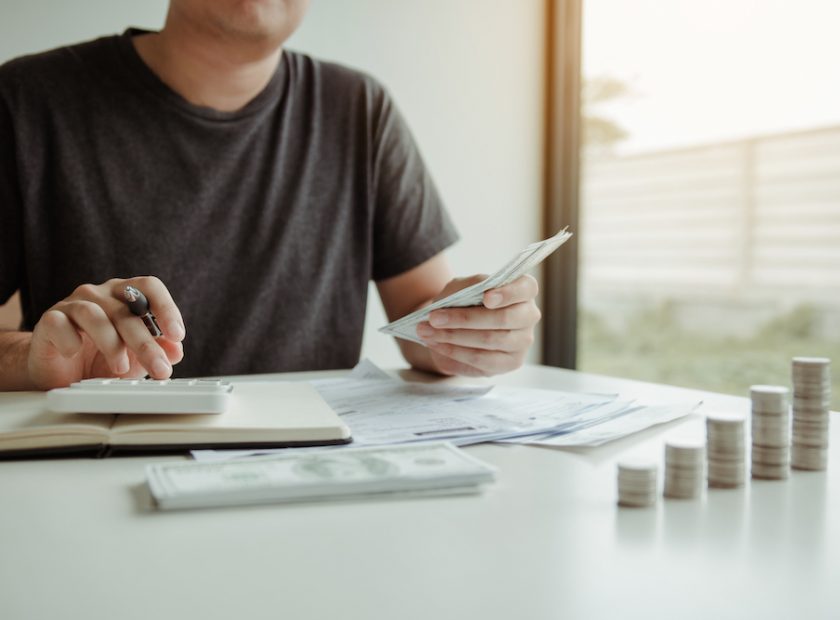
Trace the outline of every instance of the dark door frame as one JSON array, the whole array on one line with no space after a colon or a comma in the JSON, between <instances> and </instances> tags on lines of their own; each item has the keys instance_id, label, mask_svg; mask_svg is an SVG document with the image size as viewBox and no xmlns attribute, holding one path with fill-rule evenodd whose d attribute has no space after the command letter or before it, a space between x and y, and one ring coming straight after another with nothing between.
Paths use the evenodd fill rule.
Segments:
<instances>
[{"instance_id":1,"label":"dark door frame","mask_svg":"<svg viewBox=\"0 0 840 620\"><path fill-rule=\"evenodd\" d=\"M548 237L567 225L575 235L545 262L543 276L543 364L575 369L577 358L577 290L580 228L579 223L579 179L581 58L582 0L546 0L545 111L544 178L544 234Z\"/></svg>"}]
</instances>

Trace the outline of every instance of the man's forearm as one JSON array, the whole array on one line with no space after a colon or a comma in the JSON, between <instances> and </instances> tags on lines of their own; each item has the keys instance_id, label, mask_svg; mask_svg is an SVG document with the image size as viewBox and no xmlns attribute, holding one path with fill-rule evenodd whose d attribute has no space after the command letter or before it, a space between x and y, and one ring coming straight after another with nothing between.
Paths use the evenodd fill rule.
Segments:
<instances>
[{"instance_id":1,"label":"man's forearm","mask_svg":"<svg viewBox=\"0 0 840 620\"><path fill-rule=\"evenodd\" d=\"M8 331L0 331L0 391L32 390L36 389L31 380L28 370L28 355L32 336L32 332Z\"/></svg>"}]
</instances>

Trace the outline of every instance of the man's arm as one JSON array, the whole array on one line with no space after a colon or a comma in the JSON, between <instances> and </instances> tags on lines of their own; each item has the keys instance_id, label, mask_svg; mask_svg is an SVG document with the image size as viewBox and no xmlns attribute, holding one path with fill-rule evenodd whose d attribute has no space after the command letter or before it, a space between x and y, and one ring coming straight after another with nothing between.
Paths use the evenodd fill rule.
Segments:
<instances>
[{"instance_id":1,"label":"man's arm","mask_svg":"<svg viewBox=\"0 0 840 620\"><path fill-rule=\"evenodd\" d=\"M160 380L171 376L172 366L183 358L182 341L186 335L182 317L164 284L158 278L144 276L126 280L113 279L99 285L82 284L69 296L46 311L31 332L0 331L0 390L43 390L66 386L82 379L96 377L136 377L148 374ZM132 314L120 296L127 285L132 285L145 292L163 329L163 337L154 338L141 320Z\"/></svg>"},{"instance_id":2,"label":"man's arm","mask_svg":"<svg viewBox=\"0 0 840 620\"><path fill-rule=\"evenodd\" d=\"M429 304L443 289L452 278L451 268L444 254L440 253L431 259L408 271L393 277L377 282L377 288L389 321L394 321ZM402 339L396 339L404 358L415 368L433 372L442 372L433 361L430 350L416 343Z\"/></svg>"},{"instance_id":3,"label":"man's arm","mask_svg":"<svg viewBox=\"0 0 840 620\"><path fill-rule=\"evenodd\" d=\"M449 375L486 376L510 371L522 365L526 354L534 339L534 328L541 316L535 302L538 289L536 280L530 276L524 276L505 286L485 292L482 306L468 308L439 309L431 313L428 321L418 325L417 334L428 347L400 339L398 343L405 358L415 368ZM444 254L440 254L405 273L378 282L377 287L389 320L393 321L430 303L484 279L483 274L461 279L452 279L450 266Z\"/></svg>"}]
</instances>

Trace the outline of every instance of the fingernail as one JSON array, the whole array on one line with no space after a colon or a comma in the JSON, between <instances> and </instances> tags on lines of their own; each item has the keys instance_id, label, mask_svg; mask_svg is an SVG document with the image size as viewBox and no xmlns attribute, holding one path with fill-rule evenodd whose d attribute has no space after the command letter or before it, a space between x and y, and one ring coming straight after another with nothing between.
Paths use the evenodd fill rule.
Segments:
<instances>
[{"instance_id":1,"label":"fingernail","mask_svg":"<svg viewBox=\"0 0 840 620\"><path fill-rule=\"evenodd\" d=\"M168 323L167 330L172 337L178 341L182 340L185 336L185 329L181 323L177 320L173 320Z\"/></svg>"},{"instance_id":2,"label":"fingernail","mask_svg":"<svg viewBox=\"0 0 840 620\"><path fill-rule=\"evenodd\" d=\"M486 305L490 307L495 307L499 305L502 301L502 295L498 293L489 293L486 298Z\"/></svg>"},{"instance_id":3,"label":"fingernail","mask_svg":"<svg viewBox=\"0 0 840 620\"><path fill-rule=\"evenodd\" d=\"M441 312L437 313L433 313L430 317L429 323L433 326L441 326L447 324L449 320L449 315L445 312Z\"/></svg>"},{"instance_id":4,"label":"fingernail","mask_svg":"<svg viewBox=\"0 0 840 620\"><path fill-rule=\"evenodd\" d=\"M417 331L418 335L423 336L430 336L434 334L434 329L429 324L425 323L418 324Z\"/></svg>"},{"instance_id":5,"label":"fingernail","mask_svg":"<svg viewBox=\"0 0 840 620\"><path fill-rule=\"evenodd\" d=\"M152 369L153 374L160 378L168 376L171 372L171 367L167 361L162 358L157 358L152 365Z\"/></svg>"}]
</instances>

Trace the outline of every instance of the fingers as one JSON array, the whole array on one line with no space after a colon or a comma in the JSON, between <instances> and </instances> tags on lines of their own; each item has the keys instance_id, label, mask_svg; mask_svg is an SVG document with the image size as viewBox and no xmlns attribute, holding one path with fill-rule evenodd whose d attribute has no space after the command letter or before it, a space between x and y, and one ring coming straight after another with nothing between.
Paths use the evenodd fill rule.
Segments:
<instances>
[{"instance_id":1,"label":"fingers","mask_svg":"<svg viewBox=\"0 0 840 620\"><path fill-rule=\"evenodd\" d=\"M531 327L537 323L541 316L539 310L532 301L528 301L493 309L480 306L461 308L450 308L432 311L429 316L429 322L432 327L450 329L519 329Z\"/></svg>"},{"instance_id":2,"label":"fingers","mask_svg":"<svg viewBox=\"0 0 840 620\"><path fill-rule=\"evenodd\" d=\"M106 324L99 322L93 326L85 326L76 322L74 314L69 316L90 338L107 359L108 351L102 348L112 341L115 334L122 345L130 350L149 375L157 379L167 379L172 373L172 366L169 356L161 346L165 339L155 339L149 332L144 323L131 313L122 299L122 292L127 284L149 286L155 278L137 278L130 280L112 280L101 286L83 285L77 288L69 299L54 306L61 311L82 301L100 307L107 320ZM156 299L149 293L150 305ZM119 291L119 298L111 293Z\"/></svg>"},{"instance_id":3,"label":"fingers","mask_svg":"<svg viewBox=\"0 0 840 620\"><path fill-rule=\"evenodd\" d=\"M63 357L73 357L84 347L84 337L87 337L115 375L124 375L129 372L136 373L138 363L151 376L158 379L168 378L172 373L172 364L177 363L184 357L181 341L185 335L181 314L168 291L159 279L152 277L142 277L129 280L111 280L102 285L85 284L80 286L66 299L52 307L41 319L39 332ZM156 339L150 334L144 323L131 313L123 300L123 292L127 284L140 288L148 298L153 311L161 317L164 337Z\"/></svg>"},{"instance_id":4,"label":"fingers","mask_svg":"<svg viewBox=\"0 0 840 620\"><path fill-rule=\"evenodd\" d=\"M481 375L492 375L506 372L516 369L522 364L524 357L524 352L514 354L501 351L490 351L483 349L464 347L447 343L429 343L428 345L431 350L441 356L480 371Z\"/></svg>"},{"instance_id":5,"label":"fingers","mask_svg":"<svg viewBox=\"0 0 840 620\"><path fill-rule=\"evenodd\" d=\"M529 328L505 330L443 329L432 328L428 323L422 323L418 326L417 333L426 344L437 343L448 343L470 348L499 351L514 353L530 347L533 343L533 329Z\"/></svg>"},{"instance_id":6,"label":"fingers","mask_svg":"<svg viewBox=\"0 0 840 620\"><path fill-rule=\"evenodd\" d=\"M163 350L171 364L177 364L183 359L184 355L183 346L181 342L174 342L164 338L156 340Z\"/></svg>"},{"instance_id":7,"label":"fingers","mask_svg":"<svg viewBox=\"0 0 840 620\"><path fill-rule=\"evenodd\" d=\"M172 367L169 356L162 346L167 339L154 339L143 322L130 313L125 316L116 319L114 325L124 343L136 356L141 365L146 369L151 376L157 379L166 379L172 374Z\"/></svg>"},{"instance_id":8,"label":"fingers","mask_svg":"<svg viewBox=\"0 0 840 620\"><path fill-rule=\"evenodd\" d=\"M142 322L132 315L122 303L98 291L84 291L76 294L87 294L91 299L69 299L54 306L54 311L64 314L74 329L87 335L98 351L102 353L114 373L120 375L129 371L129 363L126 348L132 351L139 363L155 378L162 379L171 376L172 368L167 355Z\"/></svg>"},{"instance_id":9,"label":"fingers","mask_svg":"<svg viewBox=\"0 0 840 620\"><path fill-rule=\"evenodd\" d=\"M114 374L123 374L129 370L129 361L123 342L103 308L94 302L83 300L73 300L61 304L49 312L50 318L45 326L47 337L66 358L75 355L83 345L79 332L87 334L104 358Z\"/></svg>"},{"instance_id":10,"label":"fingers","mask_svg":"<svg viewBox=\"0 0 840 620\"><path fill-rule=\"evenodd\" d=\"M62 312L54 310L49 310L44 314L39 322L40 332L43 336L45 340L54 346L62 356L69 358L77 354L83 345L83 340L68 316Z\"/></svg>"},{"instance_id":11,"label":"fingers","mask_svg":"<svg viewBox=\"0 0 840 620\"><path fill-rule=\"evenodd\" d=\"M526 354L534 339L533 328L540 320L541 314L534 301L539 291L537 281L527 274L504 286L485 292L482 306L442 309L431 312L428 321L418 324L417 335L430 349L437 368L445 374L455 374L471 376L499 374L513 370L522 365ZM463 284L458 280L458 288L463 288Z\"/></svg>"},{"instance_id":12,"label":"fingers","mask_svg":"<svg viewBox=\"0 0 840 620\"><path fill-rule=\"evenodd\" d=\"M500 308L535 299L539 291L539 287L536 279L529 275L524 275L505 286L495 289L489 290L484 293L483 303L486 308Z\"/></svg>"},{"instance_id":13,"label":"fingers","mask_svg":"<svg viewBox=\"0 0 840 620\"><path fill-rule=\"evenodd\" d=\"M179 310L167 288L159 278L152 276L144 276L125 280L112 280L107 283L111 288L113 297L121 301L125 287L129 285L134 286L144 293L149 301L151 310L157 319L164 336L169 339L178 342L182 341L186 335L183 319Z\"/></svg>"}]
</instances>

